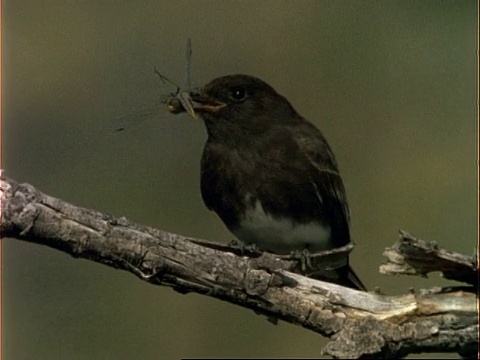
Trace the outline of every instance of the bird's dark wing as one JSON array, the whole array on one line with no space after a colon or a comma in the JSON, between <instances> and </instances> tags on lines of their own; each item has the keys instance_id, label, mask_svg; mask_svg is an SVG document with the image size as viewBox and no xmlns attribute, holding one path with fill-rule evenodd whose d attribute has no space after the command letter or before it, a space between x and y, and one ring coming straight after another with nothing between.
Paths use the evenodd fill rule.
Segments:
<instances>
[{"instance_id":1,"label":"bird's dark wing","mask_svg":"<svg viewBox=\"0 0 480 360\"><path fill-rule=\"evenodd\" d=\"M310 123L306 122L292 128L292 130L300 151L310 163L312 171L310 175L315 194L331 228L333 242L339 246L346 245L350 240L349 226L350 218L348 205L344 185L339 173L335 158L327 142L319 130ZM336 283L356 289L367 291L367 288L349 265L347 257L347 265L332 272L330 276L337 277Z\"/></svg>"},{"instance_id":2,"label":"bird's dark wing","mask_svg":"<svg viewBox=\"0 0 480 360\"><path fill-rule=\"evenodd\" d=\"M337 165L333 154L326 140L317 128L308 122L305 121L292 128L293 136L299 148L299 152L304 156L309 165L308 175L315 193L316 199L319 203L323 214L327 217L327 221L331 228L333 241L340 246L350 242L349 226L350 216L344 185L339 173Z\"/></svg>"}]
</instances>

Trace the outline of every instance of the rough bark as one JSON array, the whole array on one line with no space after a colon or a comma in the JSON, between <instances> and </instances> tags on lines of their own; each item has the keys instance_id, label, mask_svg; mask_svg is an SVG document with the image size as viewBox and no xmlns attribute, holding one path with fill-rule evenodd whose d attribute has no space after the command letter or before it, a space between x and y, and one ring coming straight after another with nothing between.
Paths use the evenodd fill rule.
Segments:
<instances>
[{"instance_id":1,"label":"rough bark","mask_svg":"<svg viewBox=\"0 0 480 360\"><path fill-rule=\"evenodd\" d=\"M169 286L181 293L196 292L252 309L275 321L279 319L297 324L330 338L324 352L338 358L399 358L411 353L430 352L456 352L464 357L476 358L478 351L478 276L477 259L445 250L436 244L418 239L405 232L400 232L400 240L385 252L390 262L381 266L381 272L387 274L404 274L425 276L429 271L441 271L446 278L464 282L462 287L436 288L398 296L388 296L373 292L361 292L327 282L311 279L300 274L306 267L303 257L275 255L183 236L133 223L122 217L118 218L89 209L78 207L42 193L29 184L19 184L3 176L0 185L2 219L1 228L2 241L8 237L48 246L70 254L74 257L84 258L133 273L141 279L154 284ZM313 255L309 261L334 267L342 263L353 245Z\"/></svg>"}]
</instances>

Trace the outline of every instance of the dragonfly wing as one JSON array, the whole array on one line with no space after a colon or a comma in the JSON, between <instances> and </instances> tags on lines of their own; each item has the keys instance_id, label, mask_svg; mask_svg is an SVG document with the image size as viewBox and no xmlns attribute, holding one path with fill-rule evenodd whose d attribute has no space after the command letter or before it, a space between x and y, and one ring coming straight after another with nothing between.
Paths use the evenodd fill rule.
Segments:
<instances>
[{"instance_id":1,"label":"dragonfly wing","mask_svg":"<svg viewBox=\"0 0 480 360\"><path fill-rule=\"evenodd\" d=\"M190 64L191 65L192 50L191 39L189 38L187 39L186 54L185 77L186 85L187 89L190 89L191 87Z\"/></svg>"},{"instance_id":2,"label":"dragonfly wing","mask_svg":"<svg viewBox=\"0 0 480 360\"><path fill-rule=\"evenodd\" d=\"M166 104L162 103L152 107L145 109L136 111L131 113L118 116L114 118L109 122L108 127L111 131L123 131L129 129L138 125L146 121L158 119L168 114L168 110Z\"/></svg>"}]
</instances>

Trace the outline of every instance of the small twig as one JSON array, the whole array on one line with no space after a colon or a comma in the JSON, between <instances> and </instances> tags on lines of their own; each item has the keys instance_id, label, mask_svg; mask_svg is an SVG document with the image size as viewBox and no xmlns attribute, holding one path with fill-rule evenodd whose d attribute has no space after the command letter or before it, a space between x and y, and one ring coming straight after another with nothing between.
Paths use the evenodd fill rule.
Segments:
<instances>
[{"instance_id":1,"label":"small twig","mask_svg":"<svg viewBox=\"0 0 480 360\"><path fill-rule=\"evenodd\" d=\"M454 280L467 283L478 287L478 281L479 279L477 254L472 256L468 256L450 251L442 248L436 242L421 240L404 231L399 232L400 239L393 246L386 249L383 255L388 258L388 262L380 267L380 273L389 275L396 274L413 275L425 277L429 272L440 271L446 279Z\"/></svg>"}]
</instances>

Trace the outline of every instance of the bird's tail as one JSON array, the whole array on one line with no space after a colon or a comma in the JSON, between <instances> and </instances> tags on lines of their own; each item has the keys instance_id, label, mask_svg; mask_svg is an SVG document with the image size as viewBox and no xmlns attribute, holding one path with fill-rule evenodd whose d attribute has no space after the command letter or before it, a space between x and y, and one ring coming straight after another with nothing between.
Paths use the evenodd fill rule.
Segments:
<instances>
[{"instance_id":1,"label":"bird's tail","mask_svg":"<svg viewBox=\"0 0 480 360\"><path fill-rule=\"evenodd\" d=\"M363 291L367 291L367 289L363 283L353 270L348 263L346 265L340 268L334 270L320 271L306 275L312 278L324 281L330 282L357 290Z\"/></svg>"},{"instance_id":2,"label":"bird's tail","mask_svg":"<svg viewBox=\"0 0 480 360\"><path fill-rule=\"evenodd\" d=\"M363 283L350 266L351 265L348 265L340 269L340 271L339 284L342 285L355 289L363 291L367 291L367 289Z\"/></svg>"}]
</instances>

